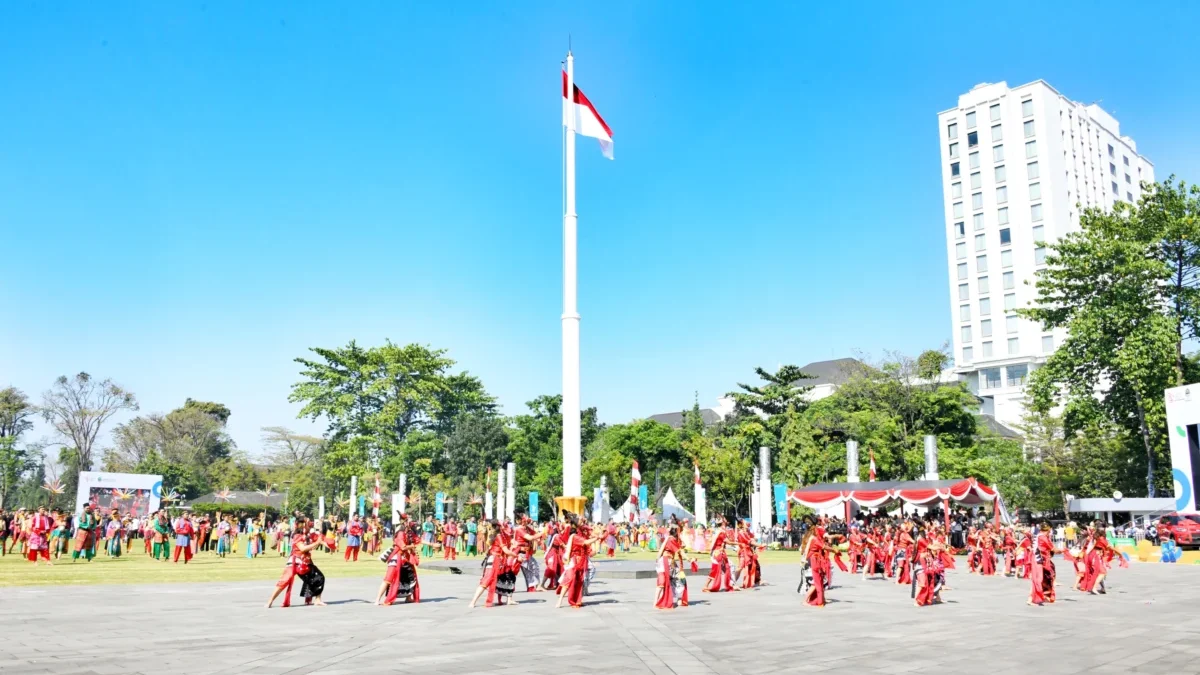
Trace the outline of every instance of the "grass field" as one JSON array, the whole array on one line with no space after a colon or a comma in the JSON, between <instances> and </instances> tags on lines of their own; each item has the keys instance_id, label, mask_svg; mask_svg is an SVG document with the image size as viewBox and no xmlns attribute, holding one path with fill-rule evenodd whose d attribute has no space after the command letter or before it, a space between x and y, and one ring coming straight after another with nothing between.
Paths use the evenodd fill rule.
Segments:
<instances>
[{"instance_id":1,"label":"grass field","mask_svg":"<svg viewBox=\"0 0 1200 675\"><path fill-rule=\"evenodd\" d=\"M134 553L111 559L101 553L89 563L82 560L73 563L70 558L61 558L51 568L42 563L35 567L19 555L19 550L8 556L0 557L0 587L39 585L76 585L271 580L278 578L283 568L283 558L272 552L254 559L246 558L244 554L218 558L212 553L201 553L187 565L153 560L142 552L139 544L135 542ZM357 563L344 561L340 552L336 554L317 553L314 559L328 578L383 576L384 568L376 558L363 554ZM761 554L762 563L800 562L798 554L793 551L766 551ZM624 560L653 560L657 555L646 551L635 551L626 554L618 553L617 558ZM480 558L461 558L466 574L476 574ZM708 556L700 555L696 558L704 563Z\"/></svg>"}]
</instances>

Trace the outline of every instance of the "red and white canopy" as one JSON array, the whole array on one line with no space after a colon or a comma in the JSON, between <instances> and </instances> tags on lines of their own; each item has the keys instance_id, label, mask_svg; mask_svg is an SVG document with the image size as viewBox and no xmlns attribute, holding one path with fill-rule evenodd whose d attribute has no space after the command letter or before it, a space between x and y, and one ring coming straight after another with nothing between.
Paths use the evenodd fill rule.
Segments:
<instances>
[{"instance_id":1,"label":"red and white canopy","mask_svg":"<svg viewBox=\"0 0 1200 675\"><path fill-rule=\"evenodd\" d=\"M858 483L829 483L810 486L791 491L788 496L790 500L815 509L828 509L852 502L863 508L875 508L893 501L902 501L910 505L923 506L939 505L944 500L966 505L977 505L994 501L999 497L998 491L981 483L976 478L936 481L893 481Z\"/></svg>"}]
</instances>

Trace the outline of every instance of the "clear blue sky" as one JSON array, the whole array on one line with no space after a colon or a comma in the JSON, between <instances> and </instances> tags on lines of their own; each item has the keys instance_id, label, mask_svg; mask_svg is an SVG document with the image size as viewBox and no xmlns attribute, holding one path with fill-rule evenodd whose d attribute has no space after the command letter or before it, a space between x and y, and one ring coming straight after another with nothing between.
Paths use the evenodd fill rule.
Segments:
<instances>
[{"instance_id":1,"label":"clear blue sky","mask_svg":"<svg viewBox=\"0 0 1200 675\"><path fill-rule=\"evenodd\" d=\"M1071 99L1102 102L1164 177L1172 172L1200 182L1200 103L1194 30L1200 13L1192 3L1174 2L1154 10L1113 2L1024 8L956 3L915 13L920 3L841 9L789 2L738 13L730 3L479 3L487 9L438 10L440 3L66 3L13 1L0 4L0 229L4 268L0 291L0 381L39 397L57 375L85 370L131 387L147 411L167 412L192 396L232 407L231 431L242 448L255 453L261 425L305 427L285 397L309 346L419 342L445 348L514 414L533 396L560 391L561 231L560 62L572 34L580 84L614 129L616 162L604 160L592 139L579 139L578 192L584 402L610 423L690 406L696 391L703 406L752 376L752 369L888 349L914 353L947 340L949 329L936 115L977 82L1046 80Z\"/></svg>"}]
</instances>

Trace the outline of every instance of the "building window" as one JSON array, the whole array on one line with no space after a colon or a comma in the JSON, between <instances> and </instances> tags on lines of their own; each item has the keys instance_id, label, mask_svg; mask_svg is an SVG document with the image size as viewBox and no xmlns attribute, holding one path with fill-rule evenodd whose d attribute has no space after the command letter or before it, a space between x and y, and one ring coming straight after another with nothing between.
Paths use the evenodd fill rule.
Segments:
<instances>
[{"instance_id":1,"label":"building window","mask_svg":"<svg viewBox=\"0 0 1200 675\"><path fill-rule=\"evenodd\" d=\"M992 342L988 341L982 343L982 354L984 358L993 356L993 351Z\"/></svg>"},{"instance_id":2,"label":"building window","mask_svg":"<svg viewBox=\"0 0 1200 675\"><path fill-rule=\"evenodd\" d=\"M1015 294L1009 293L1011 294L1005 294L1004 299L1004 305L1005 311L1011 311L1015 310L1016 303L1015 302Z\"/></svg>"},{"instance_id":3,"label":"building window","mask_svg":"<svg viewBox=\"0 0 1200 675\"><path fill-rule=\"evenodd\" d=\"M973 351L972 347L963 347L963 359L964 363L969 363L973 361Z\"/></svg>"},{"instance_id":4,"label":"building window","mask_svg":"<svg viewBox=\"0 0 1200 675\"><path fill-rule=\"evenodd\" d=\"M957 161L950 164L951 174L952 177L956 177L960 176L960 165Z\"/></svg>"},{"instance_id":5,"label":"building window","mask_svg":"<svg viewBox=\"0 0 1200 675\"><path fill-rule=\"evenodd\" d=\"M1028 117L1032 116L1034 112L1033 107L1033 100L1026 100L1021 103L1022 111L1022 117Z\"/></svg>"},{"instance_id":6,"label":"building window","mask_svg":"<svg viewBox=\"0 0 1200 675\"><path fill-rule=\"evenodd\" d=\"M980 383L982 389L992 389L1001 387L1001 377L999 368L993 368L980 370Z\"/></svg>"},{"instance_id":7,"label":"building window","mask_svg":"<svg viewBox=\"0 0 1200 675\"><path fill-rule=\"evenodd\" d=\"M990 121L999 121L1001 116L1001 108L999 104L993 104L990 108Z\"/></svg>"},{"instance_id":8,"label":"building window","mask_svg":"<svg viewBox=\"0 0 1200 675\"><path fill-rule=\"evenodd\" d=\"M979 168L979 152L973 152L969 154L969 167L973 169Z\"/></svg>"},{"instance_id":9,"label":"building window","mask_svg":"<svg viewBox=\"0 0 1200 675\"><path fill-rule=\"evenodd\" d=\"M974 129L976 126L976 113L974 111L966 113L966 129Z\"/></svg>"},{"instance_id":10,"label":"building window","mask_svg":"<svg viewBox=\"0 0 1200 675\"><path fill-rule=\"evenodd\" d=\"M981 336L985 338L992 336L992 322L989 318L985 320L982 320L980 324L981 328Z\"/></svg>"},{"instance_id":11,"label":"building window","mask_svg":"<svg viewBox=\"0 0 1200 675\"><path fill-rule=\"evenodd\" d=\"M984 295L989 294L989 280L988 276L978 277L978 290L979 294Z\"/></svg>"},{"instance_id":12,"label":"building window","mask_svg":"<svg viewBox=\"0 0 1200 675\"><path fill-rule=\"evenodd\" d=\"M973 148L978 146L978 132L972 131L973 132L968 132L967 137L968 147Z\"/></svg>"},{"instance_id":13,"label":"building window","mask_svg":"<svg viewBox=\"0 0 1200 675\"><path fill-rule=\"evenodd\" d=\"M1008 207L1005 207L998 209L998 224L1003 225L1008 224L1009 220L1008 211Z\"/></svg>"},{"instance_id":14,"label":"building window","mask_svg":"<svg viewBox=\"0 0 1200 675\"><path fill-rule=\"evenodd\" d=\"M1031 207L1031 218L1032 222L1040 222L1042 219L1042 204L1033 204Z\"/></svg>"},{"instance_id":15,"label":"building window","mask_svg":"<svg viewBox=\"0 0 1200 675\"><path fill-rule=\"evenodd\" d=\"M1001 186L996 189L996 199L997 203L1007 203L1007 186Z\"/></svg>"},{"instance_id":16,"label":"building window","mask_svg":"<svg viewBox=\"0 0 1200 675\"><path fill-rule=\"evenodd\" d=\"M1036 183L1031 183L1029 186L1029 194L1030 200L1037 200L1041 198L1040 182Z\"/></svg>"},{"instance_id":17,"label":"building window","mask_svg":"<svg viewBox=\"0 0 1200 675\"><path fill-rule=\"evenodd\" d=\"M1008 355L1015 355L1019 354L1019 342L1018 338L1009 338L1007 342L1008 344Z\"/></svg>"},{"instance_id":18,"label":"building window","mask_svg":"<svg viewBox=\"0 0 1200 675\"><path fill-rule=\"evenodd\" d=\"M1044 265L1046 256L1046 249L1043 245L1035 248L1034 252L1035 262L1036 265Z\"/></svg>"},{"instance_id":19,"label":"building window","mask_svg":"<svg viewBox=\"0 0 1200 675\"><path fill-rule=\"evenodd\" d=\"M979 303L980 307L980 316L990 316L990 298L982 298Z\"/></svg>"},{"instance_id":20,"label":"building window","mask_svg":"<svg viewBox=\"0 0 1200 675\"><path fill-rule=\"evenodd\" d=\"M1015 278L1013 272L1004 272L1003 275L1003 286L1005 290L1010 290L1014 288L1015 284ZM964 276L960 276L960 278L965 278Z\"/></svg>"},{"instance_id":21,"label":"building window","mask_svg":"<svg viewBox=\"0 0 1200 675\"><path fill-rule=\"evenodd\" d=\"M959 280L963 280L967 279L968 275L968 267L967 263L960 263L957 267L957 277Z\"/></svg>"},{"instance_id":22,"label":"building window","mask_svg":"<svg viewBox=\"0 0 1200 675\"><path fill-rule=\"evenodd\" d=\"M957 139L958 135L957 124L955 123L950 123L947 128L948 139L952 140Z\"/></svg>"},{"instance_id":23,"label":"building window","mask_svg":"<svg viewBox=\"0 0 1200 675\"><path fill-rule=\"evenodd\" d=\"M1033 120L1029 120L1024 122L1023 129L1025 138L1032 138L1035 134L1035 128Z\"/></svg>"},{"instance_id":24,"label":"building window","mask_svg":"<svg viewBox=\"0 0 1200 675\"><path fill-rule=\"evenodd\" d=\"M976 257L976 273L982 273L988 271L987 262L987 255L981 255Z\"/></svg>"},{"instance_id":25,"label":"building window","mask_svg":"<svg viewBox=\"0 0 1200 675\"><path fill-rule=\"evenodd\" d=\"M975 248L976 252L985 250L986 246L986 238L984 234L980 234L975 236Z\"/></svg>"},{"instance_id":26,"label":"building window","mask_svg":"<svg viewBox=\"0 0 1200 675\"><path fill-rule=\"evenodd\" d=\"M973 172L970 176L970 187L973 189L979 189L981 186L981 172Z\"/></svg>"},{"instance_id":27,"label":"building window","mask_svg":"<svg viewBox=\"0 0 1200 675\"><path fill-rule=\"evenodd\" d=\"M1128 166L1130 165L1128 156L1123 156L1123 162L1124 166Z\"/></svg>"},{"instance_id":28,"label":"building window","mask_svg":"<svg viewBox=\"0 0 1200 675\"><path fill-rule=\"evenodd\" d=\"M1115 199L1119 198L1119 190L1118 185L1115 181L1111 183L1114 200Z\"/></svg>"},{"instance_id":29,"label":"building window","mask_svg":"<svg viewBox=\"0 0 1200 675\"><path fill-rule=\"evenodd\" d=\"M956 244L956 259L962 260L967 258L967 254L966 242L961 242Z\"/></svg>"},{"instance_id":30,"label":"building window","mask_svg":"<svg viewBox=\"0 0 1200 675\"><path fill-rule=\"evenodd\" d=\"M1011 244L1011 232L1009 228L1004 228L1000 230L1000 243L1002 246Z\"/></svg>"},{"instance_id":31,"label":"building window","mask_svg":"<svg viewBox=\"0 0 1200 675\"><path fill-rule=\"evenodd\" d=\"M1108 150L1108 155L1111 157L1115 156L1114 155L1114 147L1110 144L1107 146Z\"/></svg>"},{"instance_id":32,"label":"building window","mask_svg":"<svg viewBox=\"0 0 1200 675\"><path fill-rule=\"evenodd\" d=\"M982 193L972 193L972 209L977 210L982 209Z\"/></svg>"},{"instance_id":33,"label":"building window","mask_svg":"<svg viewBox=\"0 0 1200 675\"><path fill-rule=\"evenodd\" d=\"M990 139L994 142L1002 141L1002 125L994 125L991 129L992 134Z\"/></svg>"},{"instance_id":34,"label":"building window","mask_svg":"<svg viewBox=\"0 0 1200 675\"><path fill-rule=\"evenodd\" d=\"M972 337L971 326L966 325L960 327L960 340L964 343L968 343L972 341Z\"/></svg>"},{"instance_id":35,"label":"building window","mask_svg":"<svg viewBox=\"0 0 1200 675\"><path fill-rule=\"evenodd\" d=\"M1006 332L1010 334L1017 333L1018 331L1018 317L1014 315L1006 316Z\"/></svg>"},{"instance_id":36,"label":"building window","mask_svg":"<svg viewBox=\"0 0 1200 675\"><path fill-rule=\"evenodd\" d=\"M993 147L993 162L999 162L1004 160L1004 156L1003 145L998 145Z\"/></svg>"},{"instance_id":37,"label":"building window","mask_svg":"<svg viewBox=\"0 0 1200 675\"><path fill-rule=\"evenodd\" d=\"M1000 165L995 167L995 182L1000 183L1006 182L1006 169L1004 165Z\"/></svg>"},{"instance_id":38,"label":"building window","mask_svg":"<svg viewBox=\"0 0 1200 675\"><path fill-rule=\"evenodd\" d=\"M1032 158L1037 156L1036 141L1028 141L1025 145L1025 154L1026 158Z\"/></svg>"},{"instance_id":39,"label":"building window","mask_svg":"<svg viewBox=\"0 0 1200 675\"><path fill-rule=\"evenodd\" d=\"M957 182L951 184L951 194L952 198L962 198L962 187L961 182Z\"/></svg>"},{"instance_id":40,"label":"building window","mask_svg":"<svg viewBox=\"0 0 1200 675\"><path fill-rule=\"evenodd\" d=\"M1001 260L1002 268L1011 268L1013 264L1012 261L1012 249L1001 251Z\"/></svg>"},{"instance_id":41,"label":"building window","mask_svg":"<svg viewBox=\"0 0 1200 675\"><path fill-rule=\"evenodd\" d=\"M953 214L955 218L961 218L963 214L962 202L955 202L952 207Z\"/></svg>"},{"instance_id":42,"label":"building window","mask_svg":"<svg viewBox=\"0 0 1200 675\"><path fill-rule=\"evenodd\" d=\"M1023 386L1026 382L1028 371L1028 367L1025 363L1018 365L1011 365L1006 368L1007 374L1007 384L1011 387Z\"/></svg>"},{"instance_id":43,"label":"building window","mask_svg":"<svg viewBox=\"0 0 1200 675\"><path fill-rule=\"evenodd\" d=\"M1035 179L1040 177L1040 172L1038 162L1034 161L1027 164L1027 177L1030 179ZM953 167L957 167L957 163L951 166ZM955 172L954 175L958 175Z\"/></svg>"},{"instance_id":44,"label":"building window","mask_svg":"<svg viewBox=\"0 0 1200 675\"><path fill-rule=\"evenodd\" d=\"M960 306L960 321L969 321L971 317L970 316L970 304L964 304Z\"/></svg>"},{"instance_id":45,"label":"building window","mask_svg":"<svg viewBox=\"0 0 1200 675\"><path fill-rule=\"evenodd\" d=\"M977 213L973 215L973 227L975 231L983 230L985 226L984 223L984 218L982 213Z\"/></svg>"},{"instance_id":46,"label":"building window","mask_svg":"<svg viewBox=\"0 0 1200 675\"><path fill-rule=\"evenodd\" d=\"M954 225L955 239L961 239L965 237L965 222L955 222Z\"/></svg>"},{"instance_id":47,"label":"building window","mask_svg":"<svg viewBox=\"0 0 1200 675\"><path fill-rule=\"evenodd\" d=\"M1127 202L1131 204L1134 202L1132 193L1128 192L1127 191L1126 197L1127 195Z\"/></svg>"},{"instance_id":48,"label":"building window","mask_svg":"<svg viewBox=\"0 0 1200 675\"><path fill-rule=\"evenodd\" d=\"M1110 174L1114 175L1115 177L1116 173L1116 168L1115 164L1110 162L1109 166L1110 168Z\"/></svg>"},{"instance_id":49,"label":"building window","mask_svg":"<svg viewBox=\"0 0 1200 675\"><path fill-rule=\"evenodd\" d=\"M1127 184L1131 184L1131 178L1130 176L1127 172L1125 175L1124 173L1125 181Z\"/></svg>"},{"instance_id":50,"label":"building window","mask_svg":"<svg viewBox=\"0 0 1200 675\"><path fill-rule=\"evenodd\" d=\"M958 151L958 143L949 143L949 158L954 159L959 156Z\"/></svg>"},{"instance_id":51,"label":"building window","mask_svg":"<svg viewBox=\"0 0 1200 675\"><path fill-rule=\"evenodd\" d=\"M960 300L969 300L969 284L960 284L958 287L958 294Z\"/></svg>"},{"instance_id":52,"label":"building window","mask_svg":"<svg viewBox=\"0 0 1200 675\"><path fill-rule=\"evenodd\" d=\"M1044 226L1040 225L1032 227L1033 241L1040 244L1040 243L1044 242Z\"/></svg>"},{"instance_id":53,"label":"building window","mask_svg":"<svg viewBox=\"0 0 1200 675\"><path fill-rule=\"evenodd\" d=\"M1041 340L1042 346L1042 352L1047 354L1054 351L1054 340L1053 335L1044 335Z\"/></svg>"}]
</instances>

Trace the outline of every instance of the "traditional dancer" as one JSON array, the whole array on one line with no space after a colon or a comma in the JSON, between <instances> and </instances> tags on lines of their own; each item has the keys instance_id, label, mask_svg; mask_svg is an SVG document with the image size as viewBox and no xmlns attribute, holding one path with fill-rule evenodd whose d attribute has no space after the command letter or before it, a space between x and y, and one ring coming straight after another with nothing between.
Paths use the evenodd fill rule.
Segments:
<instances>
[{"instance_id":1,"label":"traditional dancer","mask_svg":"<svg viewBox=\"0 0 1200 675\"><path fill-rule=\"evenodd\" d=\"M1055 589L1055 579L1056 573L1053 560L1054 548L1050 533L1049 523L1043 522L1032 546L1033 559L1030 576L1031 582L1031 592L1027 604L1040 606L1046 603L1054 603L1056 598Z\"/></svg>"},{"instance_id":2,"label":"traditional dancer","mask_svg":"<svg viewBox=\"0 0 1200 675\"><path fill-rule=\"evenodd\" d=\"M991 525L987 525L979 534L979 547L980 555L979 574L982 576L994 576L996 572L995 559L995 544L996 536Z\"/></svg>"},{"instance_id":3,"label":"traditional dancer","mask_svg":"<svg viewBox=\"0 0 1200 675\"><path fill-rule=\"evenodd\" d=\"M344 561L350 561L352 556L356 563L362 546L362 539L364 532L363 526L359 518L358 514L353 514L347 526L347 542L344 555Z\"/></svg>"},{"instance_id":4,"label":"traditional dancer","mask_svg":"<svg viewBox=\"0 0 1200 675\"><path fill-rule=\"evenodd\" d=\"M894 564L897 571L896 576L896 584L901 585L912 585L912 562L914 558L914 540L911 533L913 526L912 522L905 519L897 536L894 557Z\"/></svg>"},{"instance_id":5,"label":"traditional dancer","mask_svg":"<svg viewBox=\"0 0 1200 675\"><path fill-rule=\"evenodd\" d=\"M885 571L884 532L877 527L864 537L865 557L865 562L862 573L862 578L865 582L868 577L877 575L882 579L885 575Z\"/></svg>"},{"instance_id":6,"label":"traditional dancer","mask_svg":"<svg viewBox=\"0 0 1200 675\"><path fill-rule=\"evenodd\" d=\"M1097 521L1090 529L1082 556L1085 564L1085 576L1078 585L1080 590L1092 594L1106 594L1105 582L1112 560L1119 555L1109 543L1101 524Z\"/></svg>"},{"instance_id":7,"label":"traditional dancer","mask_svg":"<svg viewBox=\"0 0 1200 675\"><path fill-rule=\"evenodd\" d=\"M564 544L567 557L558 591L559 598L555 608L560 608L564 599L574 608L581 608L588 580L588 572L590 557L593 545L604 535L604 529L593 537L589 526L573 514L568 514L568 527Z\"/></svg>"},{"instance_id":8,"label":"traditional dancer","mask_svg":"<svg viewBox=\"0 0 1200 675\"><path fill-rule=\"evenodd\" d=\"M443 529L443 558L447 560L456 560L459 535L459 527L453 518L448 519Z\"/></svg>"},{"instance_id":9,"label":"traditional dancer","mask_svg":"<svg viewBox=\"0 0 1200 675\"><path fill-rule=\"evenodd\" d=\"M270 609L277 597L282 593L285 597L282 607L289 607L292 588L295 578L311 573L311 551L320 545L320 540L311 538L307 535L305 523L297 523L297 527L292 539L292 553L286 560L283 574L277 584L266 606ZM310 598L305 604L311 604Z\"/></svg>"},{"instance_id":10,"label":"traditional dancer","mask_svg":"<svg viewBox=\"0 0 1200 675\"><path fill-rule=\"evenodd\" d=\"M710 553L710 572L702 592L717 592L739 590L733 587L731 566L726 549L729 544L729 530L724 516L717 515L712 524L712 539Z\"/></svg>"},{"instance_id":11,"label":"traditional dancer","mask_svg":"<svg viewBox=\"0 0 1200 675\"><path fill-rule=\"evenodd\" d=\"M194 533L193 525L187 516L180 516L175 522L173 526L175 535L174 563L178 564L181 551L183 555L185 565L189 562L192 556L192 550L191 546Z\"/></svg>"},{"instance_id":12,"label":"traditional dancer","mask_svg":"<svg viewBox=\"0 0 1200 675\"><path fill-rule=\"evenodd\" d=\"M36 514L31 517L28 534L27 558L36 568L39 555L44 560L48 566L52 565L49 555L49 545L47 537L52 528L53 523L46 512L46 507L42 506L38 510Z\"/></svg>"},{"instance_id":13,"label":"traditional dancer","mask_svg":"<svg viewBox=\"0 0 1200 675\"><path fill-rule=\"evenodd\" d=\"M419 562L418 548L420 543L420 533L415 523L410 523L406 516L402 515L402 523L398 525L393 541L393 547L381 557L387 566L384 579L380 586L375 602L376 605L392 605L399 596L404 595L407 604L420 603L420 588L416 567Z\"/></svg>"},{"instance_id":14,"label":"traditional dancer","mask_svg":"<svg viewBox=\"0 0 1200 675\"><path fill-rule=\"evenodd\" d=\"M917 574L914 604L919 607L942 603L941 592L944 587L945 568L941 561L941 556L945 551L945 544L939 541L935 541L921 551L918 555L918 562L920 569Z\"/></svg>"},{"instance_id":15,"label":"traditional dancer","mask_svg":"<svg viewBox=\"0 0 1200 675\"><path fill-rule=\"evenodd\" d=\"M545 534L546 538L546 552L544 558L545 570L542 583L542 587L546 590L557 590L559 586L559 580L563 573L566 554L565 547L565 530L556 522L552 522L547 525Z\"/></svg>"},{"instance_id":16,"label":"traditional dancer","mask_svg":"<svg viewBox=\"0 0 1200 675\"><path fill-rule=\"evenodd\" d=\"M668 534L657 559L657 584L655 608L669 610L679 606L685 607L689 604L682 542L679 537L679 527L673 524L668 530Z\"/></svg>"},{"instance_id":17,"label":"traditional dancer","mask_svg":"<svg viewBox=\"0 0 1200 675\"><path fill-rule=\"evenodd\" d=\"M89 563L94 556L94 530L96 526L96 519L92 512L92 507L90 503L85 503L83 510L77 522L75 540L75 547L72 553L72 560L77 560L82 554Z\"/></svg>"},{"instance_id":18,"label":"traditional dancer","mask_svg":"<svg viewBox=\"0 0 1200 675\"><path fill-rule=\"evenodd\" d=\"M1009 527L1005 527L1000 538L1001 551L1003 552L1004 566L1004 576L1009 577L1015 575L1015 561L1016 541L1013 535L1013 530Z\"/></svg>"},{"instance_id":19,"label":"traditional dancer","mask_svg":"<svg viewBox=\"0 0 1200 675\"><path fill-rule=\"evenodd\" d=\"M525 580L528 592L537 592L541 574L535 554L536 546L541 537L533 526L532 521L527 515L521 514L520 519L521 524L514 532L513 548L517 551L517 558L514 571L520 570Z\"/></svg>"},{"instance_id":20,"label":"traditional dancer","mask_svg":"<svg viewBox=\"0 0 1200 675\"><path fill-rule=\"evenodd\" d=\"M865 567L864 537L857 526L851 526L848 538L848 545L849 567L851 573L858 573L861 567Z\"/></svg>"},{"instance_id":21,"label":"traditional dancer","mask_svg":"<svg viewBox=\"0 0 1200 675\"><path fill-rule=\"evenodd\" d=\"M825 593L830 572L830 564L828 550L828 544L824 526L818 523L809 528L801 545L802 558L806 563L812 576L811 584L806 594L805 603L810 606L819 607L825 607Z\"/></svg>"},{"instance_id":22,"label":"traditional dancer","mask_svg":"<svg viewBox=\"0 0 1200 675\"><path fill-rule=\"evenodd\" d=\"M739 521L736 536L737 551L739 560L738 577L738 584L741 589L748 589L753 588L761 584L761 570L758 560L757 551L765 547L757 544L745 521Z\"/></svg>"},{"instance_id":23,"label":"traditional dancer","mask_svg":"<svg viewBox=\"0 0 1200 675\"><path fill-rule=\"evenodd\" d=\"M497 594L501 605L505 599L511 601L511 593L505 593L503 588L498 592L497 587L502 577L511 573L511 565L510 558L516 559L516 552L512 545L510 533L505 531L497 520L492 520L490 524L496 533L492 540L487 556L483 563L483 571L480 582L469 607L473 609L484 592L488 592L485 607L493 607L497 602ZM429 531L424 531L423 536L423 543L425 534ZM424 544L421 552L424 554Z\"/></svg>"}]
</instances>

